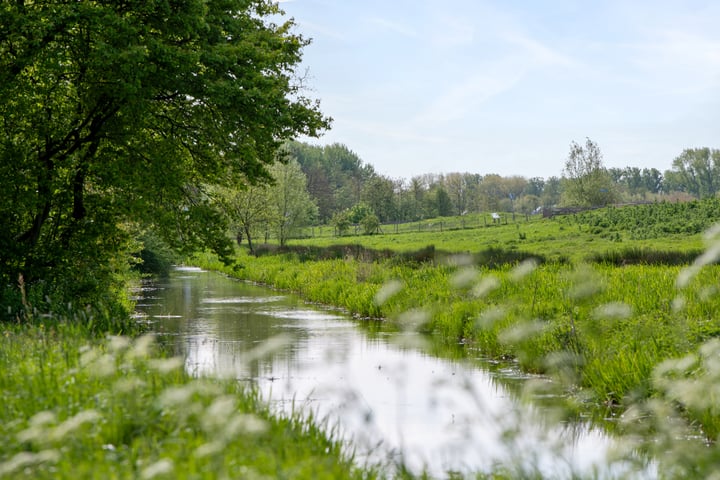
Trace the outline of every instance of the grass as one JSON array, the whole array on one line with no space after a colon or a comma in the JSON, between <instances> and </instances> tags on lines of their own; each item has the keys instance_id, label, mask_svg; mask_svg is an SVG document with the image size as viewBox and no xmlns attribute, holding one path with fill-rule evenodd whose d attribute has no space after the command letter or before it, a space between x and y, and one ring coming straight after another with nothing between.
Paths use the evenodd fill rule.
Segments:
<instances>
[{"instance_id":1,"label":"grass","mask_svg":"<svg viewBox=\"0 0 720 480\"><path fill-rule=\"evenodd\" d=\"M493 248L512 251L517 250L543 256L547 261L564 261L579 262L589 260L592 255L597 256L631 247L647 251L662 250L681 253L703 251L702 231L712 225L714 216L696 224L692 232L646 227L641 236L628 225L618 224L618 212L625 209L605 209L578 215L561 216L545 219L535 216L526 221L524 216L517 216L517 222L495 224L469 219L463 229L459 218L434 220L435 225L452 220L459 228L430 229L428 221L409 225L396 234L393 229L386 228L387 233L379 235L353 235L337 237L318 230L317 236L291 241L296 245L324 247L340 244L356 244L376 250L417 251L432 244L437 251L453 253L473 253ZM658 226L663 224L664 218L648 214ZM648 208L653 206L627 207L627 209ZM680 211L671 213L678 216L688 212Z\"/></svg>"},{"instance_id":2,"label":"grass","mask_svg":"<svg viewBox=\"0 0 720 480\"><path fill-rule=\"evenodd\" d=\"M369 467L362 469L353 464L353 457L334 437L333 432L317 424L316 419L298 416L280 417L272 415L254 392L233 381L193 378L184 372L182 359L158 356L151 336L135 338L113 337L99 341L88 341L88 332L79 327L55 323L51 325L18 326L7 324L0 327L0 388L3 392L3 407L0 411L0 478L66 479L89 478L184 478L188 479L247 478L376 478L379 471Z\"/></svg>"}]
</instances>

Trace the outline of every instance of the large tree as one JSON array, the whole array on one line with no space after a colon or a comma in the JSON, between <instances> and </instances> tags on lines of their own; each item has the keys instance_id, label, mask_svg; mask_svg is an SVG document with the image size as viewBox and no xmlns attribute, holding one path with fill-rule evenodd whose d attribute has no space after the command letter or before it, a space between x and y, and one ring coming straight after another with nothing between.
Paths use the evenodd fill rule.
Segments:
<instances>
[{"instance_id":1,"label":"large tree","mask_svg":"<svg viewBox=\"0 0 720 480\"><path fill-rule=\"evenodd\" d=\"M307 40L293 32L293 21L276 24L282 13L275 2L263 0L166 0L69 2L20 0L0 3L0 216L4 223L0 236L0 281L7 286L22 274L28 285L53 285L55 295L83 300L87 293L102 287L97 280L117 266L117 253L133 224L151 225L169 241L190 248L207 244L222 252L226 248L223 219L203 189L207 184L231 184L243 178L255 183L269 177L266 166L275 160L277 147L297 134L315 135L329 124L319 111L317 103L303 96L301 79L294 74Z\"/></svg>"},{"instance_id":2,"label":"large tree","mask_svg":"<svg viewBox=\"0 0 720 480\"><path fill-rule=\"evenodd\" d=\"M563 173L565 182L564 187L564 202L571 205L592 206L603 206L615 201L616 195L612 179L603 163L603 156L598 144L587 138L584 146L572 141Z\"/></svg>"}]
</instances>

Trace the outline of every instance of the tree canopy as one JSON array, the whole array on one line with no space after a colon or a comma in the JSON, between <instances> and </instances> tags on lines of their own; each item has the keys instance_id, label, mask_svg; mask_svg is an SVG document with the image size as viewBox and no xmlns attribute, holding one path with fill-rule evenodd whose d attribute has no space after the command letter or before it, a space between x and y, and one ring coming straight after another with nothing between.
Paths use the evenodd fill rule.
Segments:
<instances>
[{"instance_id":1,"label":"tree canopy","mask_svg":"<svg viewBox=\"0 0 720 480\"><path fill-rule=\"evenodd\" d=\"M572 205L593 206L602 206L613 202L616 197L612 180L607 170L604 166L602 152L597 144L587 137L584 147L573 141L565 165L564 172L566 181L565 190L565 202Z\"/></svg>"},{"instance_id":2,"label":"tree canopy","mask_svg":"<svg viewBox=\"0 0 720 480\"><path fill-rule=\"evenodd\" d=\"M209 184L228 185L242 178L254 184L270 177L266 166L272 163L281 144L298 134L315 135L330 123L320 112L318 103L303 96L302 81L295 71L308 40L293 32L293 21L274 23L282 14L275 2L260 0L133 0L84 2L3 2L0 6L0 201L0 216L5 223L0 235L0 278L5 286L16 281L20 273L28 284L54 284L56 295L81 299L117 266L117 254L131 250L126 241L132 229L152 225L170 242L186 248L209 245L222 253L227 246L224 221L203 187ZM58 290L58 278L74 279Z\"/></svg>"}]
</instances>

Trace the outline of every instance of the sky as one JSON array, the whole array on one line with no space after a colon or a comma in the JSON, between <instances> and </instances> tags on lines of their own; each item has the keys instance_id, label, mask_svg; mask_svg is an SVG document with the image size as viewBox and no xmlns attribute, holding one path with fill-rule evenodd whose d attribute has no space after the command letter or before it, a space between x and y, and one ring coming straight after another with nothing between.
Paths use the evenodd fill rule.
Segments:
<instances>
[{"instance_id":1,"label":"sky","mask_svg":"<svg viewBox=\"0 0 720 480\"><path fill-rule=\"evenodd\" d=\"M597 143L603 153L605 166L668 169L685 148L720 147L720 1L611 0L598 2L562 0L531 1L509 0L283 0L280 7L296 22L295 32L311 39L297 73L303 75L304 95L320 100L323 113L333 118L332 128L318 139L299 139L316 145L343 143L379 173L395 179L409 179L415 175L460 172L538 177L560 176L572 141L584 144L586 137Z\"/></svg>"}]
</instances>

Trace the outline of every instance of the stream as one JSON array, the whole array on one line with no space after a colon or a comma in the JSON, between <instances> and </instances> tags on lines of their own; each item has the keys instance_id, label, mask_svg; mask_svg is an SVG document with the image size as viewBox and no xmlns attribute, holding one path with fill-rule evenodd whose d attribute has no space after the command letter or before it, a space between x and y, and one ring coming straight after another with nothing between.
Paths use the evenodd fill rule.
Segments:
<instances>
[{"instance_id":1,"label":"stream","mask_svg":"<svg viewBox=\"0 0 720 480\"><path fill-rule=\"evenodd\" d=\"M425 470L436 478L479 471L490 472L499 462L539 471L544 477L569 478L574 475L610 478L624 477L622 464L607 468L606 455L613 443L601 430L579 423L560 423L549 420L541 408L519 401L510 386L513 382L544 381L521 374L512 368L435 358L423 353L417 333L368 335L352 318L342 312L306 303L298 297L195 268L178 268L170 277L145 284L137 293L137 315L150 323L161 341L185 359L186 368L191 374L229 377L255 384L277 413L312 412L354 449L358 463L371 462L393 468L401 461L413 472Z\"/></svg>"}]
</instances>

